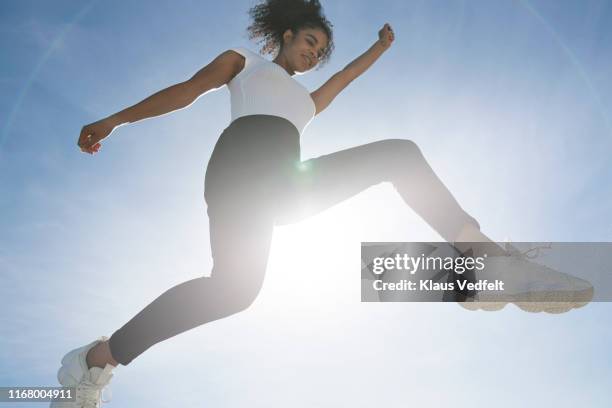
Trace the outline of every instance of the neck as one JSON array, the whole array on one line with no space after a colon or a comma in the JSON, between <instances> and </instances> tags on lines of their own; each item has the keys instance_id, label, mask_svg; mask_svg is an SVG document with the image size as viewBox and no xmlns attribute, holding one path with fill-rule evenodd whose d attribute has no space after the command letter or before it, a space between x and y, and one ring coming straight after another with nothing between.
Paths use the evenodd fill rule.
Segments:
<instances>
[{"instance_id":1,"label":"neck","mask_svg":"<svg viewBox=\"0 0 612 408\"><path fill-rule=\"evenodd\" d=\"M282 52L279 52L278 56L272 61L286 70L289 75L293 76L295 73L289 66L288 62L286 58L283 54Z\"/></svg>"}]
</instances>

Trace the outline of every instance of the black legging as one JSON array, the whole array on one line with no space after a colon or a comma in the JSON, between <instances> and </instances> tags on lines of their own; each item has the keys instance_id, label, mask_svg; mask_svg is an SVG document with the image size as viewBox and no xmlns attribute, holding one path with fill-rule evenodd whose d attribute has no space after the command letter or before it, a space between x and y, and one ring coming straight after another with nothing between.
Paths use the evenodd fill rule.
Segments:
<instances>
[{"instance_id":1,"label":"black legging","mask_svg":"<svg viewBox=\"0 0 612 408\"><path fill-rule=\"evenodd\" d=\"M452 243L462 228L469 222L479 228L478 223L464 211L429 166L414 142L401 139L382 140L301 162L298 130L287 119L266 115L253 115L236 119L225 129L217 142L206 171L205 182L205 197L208 207L211 249L214 263L211 275L190 280L171 288L156 299L111 336L110 349L115 360L125 366L153 345L199 325L234 314L249 307L262 287L274 225L280 225L295 222L322 211L382 182L391 182L406 203L446 240Z\"/></svg>"}]
</instances>

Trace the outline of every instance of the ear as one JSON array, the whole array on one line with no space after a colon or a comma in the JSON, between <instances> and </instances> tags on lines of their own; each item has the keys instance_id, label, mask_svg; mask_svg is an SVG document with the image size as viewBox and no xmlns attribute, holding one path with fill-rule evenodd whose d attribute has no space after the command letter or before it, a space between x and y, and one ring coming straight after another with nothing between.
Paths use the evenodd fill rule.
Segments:
<instances>
[{"instance_id":1,"label":"ear","mask_svg":"<svg viewBox=\"0 0 612 408\"><path fill-rule=\"evenodd\" d=\"M293 40L294 34L292 30L291 29L287 29L283 34L283 43L289 43Z\"/></svg>"}]
</instances>

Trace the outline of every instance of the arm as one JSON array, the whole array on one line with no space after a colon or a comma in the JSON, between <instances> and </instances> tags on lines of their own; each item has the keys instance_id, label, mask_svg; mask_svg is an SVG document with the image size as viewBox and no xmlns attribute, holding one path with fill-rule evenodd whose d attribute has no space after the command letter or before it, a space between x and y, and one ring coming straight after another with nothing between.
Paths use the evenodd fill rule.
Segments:
<instances>
[{"instance_id":1,"label":"arm","mask_svg":"<svg viewBox=\"0 0 612 408\"><path fill-rule=\"evenodd\" d=\"M98 151L101 140L109 136L113 130L124 124L131 123L148 118L162 115L189 106L200 96L210 91L218 89L231 80L244 67L244 58L233 51L225 51L186 81L173 85L158 92L138 103L106 118L82 128L78 143L82 151L92 154Z\"/></svg>"},{"instance_id":2,"label":"arm","mask_svg":"<svg viewBox=\"0 0 612 408\"><path fill-rule=\"evenodd\" d=\"M394 40L394 34L389 24L385 24L379 32L379 39L365 52L346 66L340 71L335 74L317 90L310 94L316 106L316 114L324 110L343 89L350 83L366 71L391 45Z\"/></svg>"}]
</instances>

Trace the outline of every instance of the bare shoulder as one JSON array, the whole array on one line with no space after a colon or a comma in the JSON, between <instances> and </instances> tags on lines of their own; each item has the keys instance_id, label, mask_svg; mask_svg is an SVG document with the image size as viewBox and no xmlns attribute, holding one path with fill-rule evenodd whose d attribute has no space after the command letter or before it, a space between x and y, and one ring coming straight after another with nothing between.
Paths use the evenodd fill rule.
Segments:
<instances>
[{"instance_id":1,"label":"bare shoulder","mask_svg":"<svg viewBox=\"0 0 612 408\"><path fill-rule=\"evenodd\" d=\"M238 74L245 66L245 57L239 53L233 50L228 50L220 54L218 58L225 60L227 64L233 67L234 72L234 76Z\"/></svg>"},{"instance_id":2,"label":"bare shoulder","mask_svg":"<svg viewBox=\"0 0 612 408\"><path fill-rule=\"evenodd\" d=\"M227 78L229 78L228 82L240 72L241 72L245 65L245 60L244 56L233 50L226 50L217 56L210 64L214 64L217 69L225 72Z\"/></svg>"},{"instance_id":3,"label":"bare shoulder","mask_svg":"<svg viewBox=\"0 0 612 408\"><path fill-rule=\"evenodd\" d=\"M232 50L228 50L221 53L208 64L193 75L187 82L191 91L198 95L213 89L219 88L228 83L244 68L245 60L243 56Z\"/></svg>"}]
</instances>

